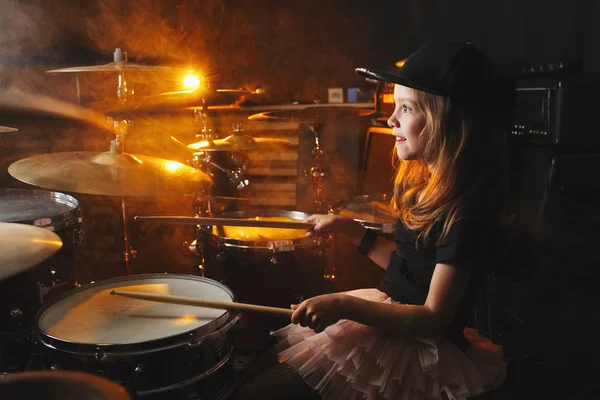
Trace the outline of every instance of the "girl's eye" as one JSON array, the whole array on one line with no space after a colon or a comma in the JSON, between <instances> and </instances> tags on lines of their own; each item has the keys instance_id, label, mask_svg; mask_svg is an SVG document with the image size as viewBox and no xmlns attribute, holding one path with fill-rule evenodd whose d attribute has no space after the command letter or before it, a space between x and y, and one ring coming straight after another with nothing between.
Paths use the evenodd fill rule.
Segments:
<instances>
[{"instance_id":1,"label":"girl's eye","mask_svg":"<svg viewBox=\"0 0 600 400\"><path fill-rule=\"evenodd\" d=\"M410 112L411 110L408 106L404 105L402 107L402 111L405 112Z\"/></svg>"}]
</instances>

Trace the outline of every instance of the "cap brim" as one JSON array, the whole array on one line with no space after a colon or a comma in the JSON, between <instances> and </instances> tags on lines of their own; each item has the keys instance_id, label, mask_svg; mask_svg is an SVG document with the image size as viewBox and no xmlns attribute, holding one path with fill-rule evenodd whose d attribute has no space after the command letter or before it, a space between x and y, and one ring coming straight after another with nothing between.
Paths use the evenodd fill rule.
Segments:
<instances>
[{"instance_id":1,"label":"cap brim","mask_svg":"<svg viewBox=\"0 0 600 400\"><path fill-rule=\"evenodd\" d=\"M444 96L444 93L437 91L414 82L395 72L381 70L362 68L356 68L355 72L360 75L368 78L375 79L380 81L389 82L397 84L415 89L434 94Z\"/></svg>"}]
</instances>

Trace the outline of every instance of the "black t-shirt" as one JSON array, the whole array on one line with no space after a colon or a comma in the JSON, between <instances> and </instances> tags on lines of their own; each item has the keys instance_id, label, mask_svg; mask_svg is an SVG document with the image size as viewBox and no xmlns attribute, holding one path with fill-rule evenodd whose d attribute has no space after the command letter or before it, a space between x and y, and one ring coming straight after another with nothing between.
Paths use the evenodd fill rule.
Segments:
<instances>
[{"instance_id":1,"label":"black t-shirt","mask_svg":"<svg viewBox=\"0 0 600 400\"><path fill-rule=\"evenodd\" d=\"M487 274L494 268L499 256L502 235L496 213L481 200L465 206L461 218L453 224L446 238L440 245L436 245L437 240L442 231L443 221L438 222L433 228L427 242L416 245L419 231L407 229L402 221L398 220L394 237L398 249L392 252L389 264L380 284L380 289L385 292L395 301L407 304L423 305L426 300L436 263L444 263L459 268L471 268L470 280L457 312L443 335L465 351L469 344L462 332L472 314L479 291Z\"/></svg>"}]
</instances>

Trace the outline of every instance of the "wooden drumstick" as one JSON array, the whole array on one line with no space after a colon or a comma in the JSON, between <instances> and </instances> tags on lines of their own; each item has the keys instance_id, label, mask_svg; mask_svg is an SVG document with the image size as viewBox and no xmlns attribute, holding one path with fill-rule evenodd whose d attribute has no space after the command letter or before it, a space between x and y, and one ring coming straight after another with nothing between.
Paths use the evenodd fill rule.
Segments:
<instances>
[{"instance_id":1,"label":"wooden drumstick","mask_svg":"<svg viewBox=\"0 0 600 400\"><path fill-rule=\"evenodd\" d=\"M192 225L210 225L233 226L267 228L298 229L309 230L314 228L315 224L303 222L260 220L248 219L226 218L222 218L174 216L135 216L133 220L140 221Z\"/></svg>"},{"instance_id":2,"label":"wooden drumstick","mask_svg":"<svg viewBox=\"0 0 600 400\"><path fill-rule=\"evenodd\" d=\"M122 291L111 290L109 294L139 299L165 303L177 304L233 311L265 313L280 316L291 317L293 310L285 308L274 307L232 302L217 301L200 299L196 298L171 295L166 295L150 293Z\"/></svg>"}]
</instances>

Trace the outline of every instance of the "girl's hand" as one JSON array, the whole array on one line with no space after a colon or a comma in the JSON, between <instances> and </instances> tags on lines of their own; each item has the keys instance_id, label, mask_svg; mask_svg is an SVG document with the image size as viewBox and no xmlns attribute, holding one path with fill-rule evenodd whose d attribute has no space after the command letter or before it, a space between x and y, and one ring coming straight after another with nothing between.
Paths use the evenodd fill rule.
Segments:
<instances>
[{"instance_id":1,"label":"girl's hand","mask_svg":"<svg viewBox=\"0 0 600 400\"><path fill-rule=\"evenodd\" d=\"M319 237L324 237L330 234L343 233L363 228L357 222L345 216L324 214L315 214L307 218L304 222L316 224L306 235L308 237L318 236Z\"/></svg>"},{"instance_id":2,"label":"girl's hand","mask_svg":"<svg viewBox=\"0 0 600 400\"><path fill-rule=\"evenodd\" d=\"M292 305L291 308L295 310L291 317L292 323L299 324L304 327L309 327L318 333L323 331L326 327L335 323L344 317L346 304L350 297L344 294L337 293L335 294L327 294L314 297L306 300L298 305Z\"/></svg>"}]
</instances>

